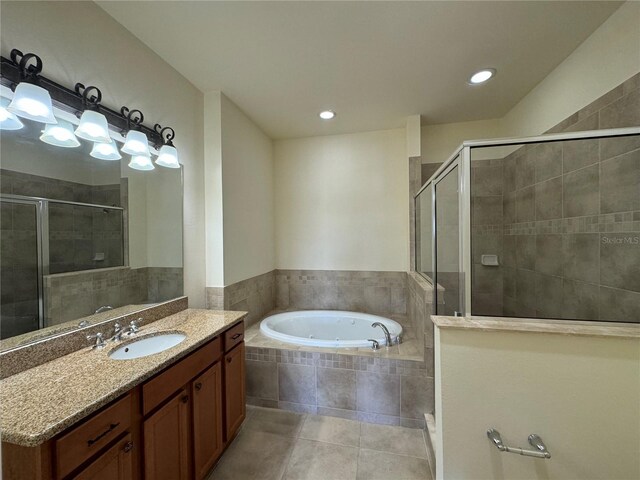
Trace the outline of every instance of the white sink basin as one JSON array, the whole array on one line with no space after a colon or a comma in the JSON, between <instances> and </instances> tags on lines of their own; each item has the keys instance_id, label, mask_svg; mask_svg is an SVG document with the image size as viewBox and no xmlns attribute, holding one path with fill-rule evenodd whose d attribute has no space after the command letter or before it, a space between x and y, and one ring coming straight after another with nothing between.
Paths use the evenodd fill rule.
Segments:
<instances>
[{"instance_id":1,"label":"white sink basin","mask_svg":"<svg viewBox=\"0 0 640 480\"><path fill-rule=\"evenodd\" d=\"M128 360L147 356L162 352L179 344L187 337L182 333L168 333L153 336L149 336L124 345L110 352L109 357L115 360Z\"/></svg>"}]
</instances>

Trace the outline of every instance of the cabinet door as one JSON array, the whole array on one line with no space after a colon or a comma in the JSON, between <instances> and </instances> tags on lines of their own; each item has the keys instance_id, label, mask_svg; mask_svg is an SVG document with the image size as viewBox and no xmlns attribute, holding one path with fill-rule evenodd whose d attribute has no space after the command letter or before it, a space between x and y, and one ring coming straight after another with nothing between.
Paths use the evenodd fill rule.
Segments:
<instances>
[{"instance_id":1,"label":"cabinet door","mask_svg":"<svg viewBox=\"0 0 640 480\"><path fill-rule=\"evenodd\" d=\"M133 480L134 476L133 467L133 451L134 446L131 438L131 434L127 434L124 438L101 455L78 475L73 478L77 480Z\"/></svg>"},{"instance_id":2,"label":"cabinet door","mask_svg":"<svg viewBox=\"0 0 640 480\"><path fill-rule=\"evenodd\" d=\"M193 413L193 442L195 478L200 479L205 478L207 474L221 454L223 449L222 397L222 371L221 364L219 361L193 381L191 385Z\"/></svg>"},{"instance_id":3,"label":"cabinet door","mask_svg":"<svg viewBox=\"0 0 640 480\"><path fill-rule=\"evenodd\" d=\"M186 390L182 390L173 399L144 421L144 463L145 479L150 480L187 480L189 476L189 395Z\"/></svg>"},{"instance_id":4,"label":"cabinet door","mask_svg":"<svg viewBox=\"0 0 640 480\"><path fill-rule=\"evenodd\" d=\"M225 382L225 404L226 426L226 439L229 440L233 437L242 423L245 417L245 358L244 341L225 354L224 364Z\"/></svg>"}]
</instances>

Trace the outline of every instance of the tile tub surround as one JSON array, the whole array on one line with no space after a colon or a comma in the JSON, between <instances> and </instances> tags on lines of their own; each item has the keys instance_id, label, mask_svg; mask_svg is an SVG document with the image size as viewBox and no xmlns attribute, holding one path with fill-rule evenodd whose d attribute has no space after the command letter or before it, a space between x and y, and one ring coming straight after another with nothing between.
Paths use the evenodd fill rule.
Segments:
<instances>
[{"instance_id":1,"label":"tile tub surround","mask_svg":"<svg viewBox=\"0 0 640 480\"><path fill-rule=\"evenodd\" d=\"M0 353L0 378L4 379L49 362L87 347L88 343L86 336L100 332L104 333L113 331L113 325L117 322L125 325L132 321L143 317L143 321L139 325L143 326L168 316L175 314L188 308L188 297L181 297L163 303L138 310L134 313L129 313L112 317L103 323L91 325L87 327L60 334L54 337L44 339L36 343L20 346ZM42 334L38 330L33 335Z\"/></svg>"},{"instance_id":2,"label":"tile tub surround","mask_svg":"<svg viewBox=\"0 0 640 480\"><path fill-rule=\"evenodd\" d=\"M406 315L406 272L356 271L292 270L276 270L276 307L283 309L321 309L354 311L379 315L399 314Z\"/></svg>"},{"instance_id":3,"label":"tile tub surround","mask_svg":"<svg viewBox=\"0 0 640 480\"><path fill-rule=\"evenodd\" d=\"M499 172L485 176L490 181L473 183L474 216L472 245L474 262L473 315L495 315L639 322L640 318L640 284L637 273L640 269L640 137L628 137L621 139L599 139L523 146L503 159L502 184L498 183ZM556 132L640 126L640 74L637 74L550 130ZM501 261L500 267L485 267L479 264L482 253L497 253ZM501 197L503 203L486 201ZM476 173L491 169L471 168Z\"/></svg>"},{"instance_id":4,"label":"tile tub surround","mask_svg":"<svg viewBox=\"0 0 640 480\"><path fill-rule=\"evenodd\" d=\"M236 310L247 311L246 325L249 326L255 323L276 307L276 283L275 281L276 271L272 271L267 273L250 278L225 287L206 287L206 306L208 309L221 310Z\"/></svg>"},{"instance_id":5,"label":"tile tub surround","mask_svg":"<svg viewBox=\"0 0 640 480\"><path fill-rule=\"evenodd\" d=\"M193 351L226 329L241 321L247 312L223 312L206 310L188 309L145 325L138 336L173 330L185 332L187 336L183 342L172 348L156 354L123 362L111 360L108 355L111 348L96 350L85 348L0 381L0 402L3 407L0 413L0 426L3 441L24 446L35 446L43 443Z\"/></svg>"},{"instance_id":6,"label":"tile tub surround","mask_svg":"<svg viewBox=\"0 0 640 480\"><path fill-rule=\"evenodd\" d=\"M305 414L248 406L247 417L238 435L210 475L208 480L285 480L369 480L373 479L430 480L424 435L420 430L391 426L371 425L351 420L325 416ZM245 460L251 456L251 463Z\"/></svg>"},{"instance_id":7,"label":"tile tub surround","mask_svg":"<svg viewBox=\"0 0 640 480\"><path fill-rule=\"evenodd\" d=\"M424 413L433 411L434 390L432 361L428 363L421 359L405 360L399 351L388 353L383 349L376 352L364 349L347 353L326 352L320 348L300 350L291 345L281 348L255 346L257 333L251 332L257 325L245 333L246 346L247 402L254 405L340 417L371 423L397 425L419 428L424 426Z\"/></svg>"},{"instance_id":8,"label":"tile tub surround","mask_svg":"<svg viewBox=\"0 0 640 480\"><path fill-rule=\"evenodd\" d=\"M407 310L407 297L406 272L347 271L301 270L276 270L224 287L207 287L207 309L227 309L249 311L247 325L251 325L262 319L268 313L275 309L292 310L324 309L353 311L385 316L392 314L405 315Z\"/></svg>"}]
</instances>

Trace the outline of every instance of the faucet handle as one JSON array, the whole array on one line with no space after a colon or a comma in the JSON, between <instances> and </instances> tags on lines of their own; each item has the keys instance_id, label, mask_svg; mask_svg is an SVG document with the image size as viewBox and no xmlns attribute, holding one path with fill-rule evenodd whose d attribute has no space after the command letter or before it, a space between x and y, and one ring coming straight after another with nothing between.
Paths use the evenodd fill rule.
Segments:
<instances>
[{"instance_id":1,"label":"faucet handle","mask_svg":"<svg viewBox=\"0 0 640 480\"><path fill-rule=\"evenodd\" d=\"M95 339L94 345L90 348L95 349L99 349L103 348L106 344L103 334L101 332L97 332L96 334L87 335L86 340L91 341Z\"/></svg>"},{"instance_id":2,"label":"faucet handle","mask_svg":"<svg viewBox=\"0 0 640 480\"><path fill-rule=\"evenodd\" d=\"M132 320L129 325L131 334L132 333L136 333L138 332L140 328L140 327L137 325L143 321L143 318L141 317L136 320Z\"/></svg>"},{"instance_id":3,"label":"faucet handle","mask_svg":"<svg viewBox=\"0 0 640 480\"><path fill-rule=\"evenodd\" d=\"M373 339L368 339L368 341L372 342L372 344L371 348L374 350L379 350L380 348L379 342L377 340Z\"/></svg>"}]
</instances>

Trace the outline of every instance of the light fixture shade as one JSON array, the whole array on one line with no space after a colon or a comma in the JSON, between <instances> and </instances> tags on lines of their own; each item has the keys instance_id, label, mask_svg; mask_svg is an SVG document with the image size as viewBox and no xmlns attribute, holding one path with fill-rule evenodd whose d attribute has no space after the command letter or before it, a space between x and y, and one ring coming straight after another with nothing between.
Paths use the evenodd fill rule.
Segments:
<instances>
[{"instance_id":1,"label":"light fixture shade","mask_svg":"<svg viewBox=\"0 0 640 480\"><path fill-rule=\"evenodd\" d=\"M176 148L170 145L163 145L159 151L159 155L155 163L158 165L168 168L180 168L180 164L178 160L178 154Z\"/></svg>"},{"instance_id":2,"label":"light fixture shade","mask_svg":"<svg viewBox=\"0 0 640 480\"><path fill-rule=\"evenodd\" d=\"M23 124L16 115L8 111L7 108L9 104L9 100L5 98L0 98L0 130L18 130L23 128Z\"/></svg>"},{"instance_id":3,"label":"light fixture shade","mask_svg":"<svg viewBox=\"0 0 640 480\"><path fill-rule=\"evenodd\" d=\"M135 130L130 130L126 136L125 143L121 150L125 153L129 154L133 156L137 156L141 155L143 156L150 157L150 153L148 141L147 136L143 133L139 131Z\"/></svg>"},{"instance_id":4,"label":"light fixture shade","mask_svg":"<svg viewBox=\"0 0 640 480\"><path fill-rule=\"evenodd\" d=\"M146 171L155 169L150 157L143 155L133 155L129 164L127 165L131 168L137 170Z\"/></svg>"},{"instance_id":5,"label":"light fixture shade","mask_svg":"<svg viewBox=\"0 0 640 480\"><path fill-rule=\"evenodd\" d=\"M49 124L56 124L57 121L53 114L53 108L51 98L48 91L43 88L33 84L22 82L16 86L13 98L8 108L9 112L26 119Z\"/></svg>"},{"instance_id":6,"label":"light fixture shade","mask_svg":"<svg viewBox=\"0 0 640 480\"><path fill-rule=\"evenodd\" d=\"M93 147L89 155L94 158L102 160L113 161L120 160L122 157L119 152L114 141L110 138L110 142L98 143L94 143Z\"/></svg>"},{"instance_id":7,"label":"light fixture shade","mask_svg":"<svg viewBox=\"0 0 640 480\"><path fill-rule=\"evenodd\" d=\"M73 126L68 122L64 120L59 120L57 124L48 124L40 137L40 140L48 144L60 147L69 148L74 148L80 146L80 143L77 139L73 131Z\"/></svg>"},{"instance_id":8,"label":"light fixture shade","mask_svg":"<svg viewBox=\"0 0 640 480\"><path fill-rule=\"evenodd\" d=\"M85 110L80 119L80 123L74 133L80 138L90 141L102 143L108 143L110 139L107 120L103 114L92 110Z\"/></svg>"}]
</instances>

